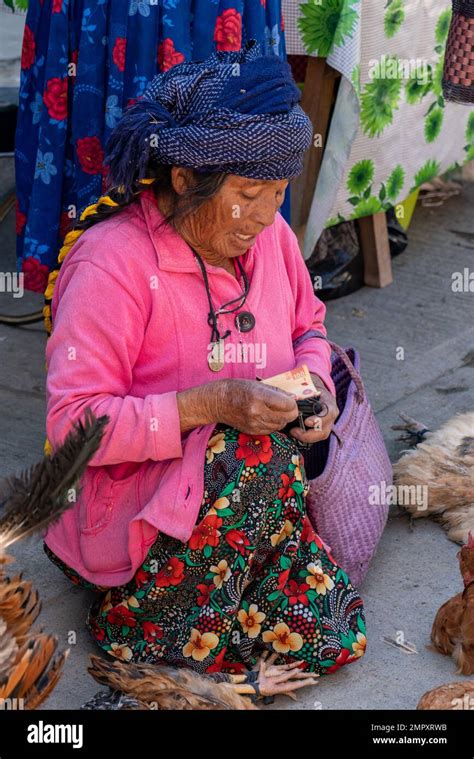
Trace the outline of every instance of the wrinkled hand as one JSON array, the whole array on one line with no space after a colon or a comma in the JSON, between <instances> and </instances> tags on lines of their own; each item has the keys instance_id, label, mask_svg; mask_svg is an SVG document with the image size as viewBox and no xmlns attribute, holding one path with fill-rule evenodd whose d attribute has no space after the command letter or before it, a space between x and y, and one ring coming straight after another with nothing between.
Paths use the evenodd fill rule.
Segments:
<instances>
[{"instance_id":1,"label":"wrinkled hand","mask_svg":"<svg viewBox=\"0 0 474 759\"><path fill-rule=\"evenodd\" d=\"M307 443L314 443L328 438L339 413L335 398L327 389L323 382L318 375L311 373L312 380L317 388L321 390L320 402L326 405L327 409L327 413L323 416L319 416L313 415L305 419L305 425L308 429L308 431L303 432L299 426L291 427L290 434L298 440Z\"/></svg>"},{"instance_id":2,"label":"wrinkled hand","mask_svg":"<svg viewBox=\"0 0 474 759\"><path fill-rule=\"evenodd\" d=\"M298 415L298 409L295 399L288 393L255 380L228 379L223 381L218 385L214 383L217 391L214 395L214 401L215 405L214 418L223 423L231 426L246 434L255 435L267 435L282 429Z\"/></svg>"}]
</instances>

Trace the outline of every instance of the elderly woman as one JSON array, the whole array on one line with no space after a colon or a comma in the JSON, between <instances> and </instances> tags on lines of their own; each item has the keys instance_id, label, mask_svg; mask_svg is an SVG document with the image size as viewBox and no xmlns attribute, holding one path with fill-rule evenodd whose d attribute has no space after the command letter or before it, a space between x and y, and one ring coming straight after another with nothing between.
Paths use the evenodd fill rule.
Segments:
<instances>
[{"instance_id":1,"label":"elderly woman","mask_svg":"<svg viewBox=\"0 0 474 759\"><path fill-rule=\"evenodd\" d=\"M338 413L323 320L326 308L316 297L294 234L278 211L290 179L301 172L303 156L312 139L311 123L298 104L299 94L287 64L274 57L262 57L254 41L238 53L216 53L202 63L178 65L153 79L143 99L125 113L108 146L110 192L82 214L56 280L52 308L53 330L47 345L47 433L55 448L87 407L109 418L101 446L88 465L77 502L46 535L46 553L73 581L98 592L86 624L101 648L121 660L189 666L199 673L250 672L262 654L271 652L273 683L264 693L292 690L361 657L366 647L362 598L311 527L304 500L309 487L298 442L314 443L327 437ZM323 418L309 417L305 433L295 425L289 434L281 431L298 416L294 397L258 381L306 363L329 411Z\"/></svg>"}]
</instances>

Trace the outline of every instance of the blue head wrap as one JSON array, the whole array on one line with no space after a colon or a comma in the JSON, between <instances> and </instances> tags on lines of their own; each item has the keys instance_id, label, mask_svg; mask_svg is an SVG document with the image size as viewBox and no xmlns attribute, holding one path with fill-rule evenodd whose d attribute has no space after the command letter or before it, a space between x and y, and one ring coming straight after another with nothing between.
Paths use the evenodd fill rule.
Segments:
<instances>
[{"instance_id":1,"label":"blue head wrap","mask_svg":"<svg viewBox=\"0 0 474 759\"><path fill-rule=\"evenodd\" d=\"M133 182L146 177L150 160L163 164L189 167L202 172L222 172L257 179L291 179L302 172L304 153L311 143L313 131L311 121L299 105L300 91L294 82L289 64L274 55L261 56L259 43L251 39L241 51L225 52L217 51L204 61L179 64L153 78L141 99L126 111L110 135L106 148L106 162L109 166L109 183L122 187L126 195L132 194Z\"/></svg>"}]
</instances>

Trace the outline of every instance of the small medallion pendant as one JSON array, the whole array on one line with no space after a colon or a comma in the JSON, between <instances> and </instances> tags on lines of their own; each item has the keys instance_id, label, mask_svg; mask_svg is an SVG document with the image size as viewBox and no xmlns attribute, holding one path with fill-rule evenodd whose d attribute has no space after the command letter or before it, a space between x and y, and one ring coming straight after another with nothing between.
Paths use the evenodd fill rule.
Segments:
<instances>
[{"instance_id":1,"label":"small medallion pendant","mask_svg":"<svg viewBox=\"0 0 474 759\"><path fill-rule=\"evenodd\" d=\"M217 372L221 371L224 367L224 341L220 340L211 344L210 351L208 355L208 363L209 367L213 372Z\"/></svg>"}]
</instances>

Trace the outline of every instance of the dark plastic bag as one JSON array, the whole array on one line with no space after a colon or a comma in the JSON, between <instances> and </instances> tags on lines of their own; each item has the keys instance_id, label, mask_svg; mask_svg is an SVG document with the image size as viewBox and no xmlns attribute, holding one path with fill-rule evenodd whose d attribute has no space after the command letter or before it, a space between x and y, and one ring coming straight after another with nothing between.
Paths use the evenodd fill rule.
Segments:
<instances>
[{"instance_id":1,"label":"dark plastic bag","mask_svg":"<svg viewBox=\"0 0 474 759\"><path fill-rule=\"evenodd\" d=\"M313 253L306 263L312 280L315 292L321 300L326 301L342 297L356 291L364 285L364 271L363 258L354 221L347 221L323 230ZM408 243L407 234L396 218L395 212L392 207L386 212L388 236L391 256L395 257L404 251Z\"/></svg>"},{"instance_id":2,"label":"dark plastic bag","mask_svg":"<svg viewBox=\"0 0 474 759\"><path fill-rule=\"evenodd\" d=\"M307 266L310 273L317 296L325 301L344 296L357 290L363 285L363 263L354 222L348 221L323 230L312 255L307 262Z\"/></svg>"}]
</instances>

